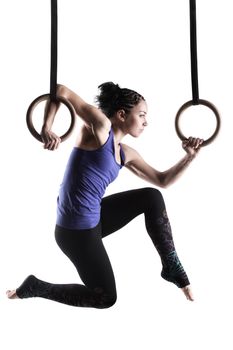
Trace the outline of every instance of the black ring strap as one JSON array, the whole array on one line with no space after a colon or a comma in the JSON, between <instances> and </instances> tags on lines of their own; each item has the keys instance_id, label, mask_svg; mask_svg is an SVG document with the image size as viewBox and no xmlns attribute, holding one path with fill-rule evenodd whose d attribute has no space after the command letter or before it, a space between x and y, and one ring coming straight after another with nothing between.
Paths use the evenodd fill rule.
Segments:
<instances>
[{"instance_id":1,"label":"black ring strap","mask_svg":"<svg viewBox=\"0 0 233 350\"><path fill-rule=\"evenodd\" d=\"M50 76L50 100L52 101L56 101L57 97L57 92L56 94L57 86L57 53L58 49L57 40L58 34L57 36L58 29L58 25L57 4L57 0L51 0L51 55Z\"/></svg>"},{"instance_id":2,"label":"black ring strap","mask_svg":"<svg viewBox=\"0 0 233 350\"><path fill-rule=\"evenodd\" d=\"M219 132L221 122L219 113L216 107L210 102L206 100L199 99L198 73L197 46L196 20L196 0L189 0L190 24L190 46L191 68L192 94L192 100L189 101L183 104L178 111L175 120L175 125L176 131L180 139L183 140L187 139L185 135L182 132L180 128L180 116L185 110L191 106L196 105L203 105L211 109L215 115L216 121L216 127L214 133L207 139L203 141L202 147L212 142L215 138Z\"/></svg>"},{"instance_id":3,"label":"black ring strap","mask_svg":"<svg viewBox=\"0 0 233 350\"><path fill-rule=\"evenodd\" d=\"M199 103L199 96L198 77L198 73L197 52L197 44L196 23L196 0L190 0L190 40L191 60L191 71L192 89L192 93L193 105L198 105Z\"/></svg>"}]
</instances>

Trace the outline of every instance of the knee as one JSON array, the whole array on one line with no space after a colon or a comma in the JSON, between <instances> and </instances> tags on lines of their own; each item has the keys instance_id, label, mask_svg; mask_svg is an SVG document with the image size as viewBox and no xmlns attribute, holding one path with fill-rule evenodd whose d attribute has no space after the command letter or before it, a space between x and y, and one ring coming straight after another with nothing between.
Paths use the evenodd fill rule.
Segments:
<instances>
[{"instance_id":1,"label":"knee","mask_svg":"<svg viewBox=\"0 0 233 350\"><path fill-rule=\"evenodd\" d=\"M116 304L117 298L116 296L110 296L107 298L106 299L103 305L104 305L104 308L109 308L113 306L114 306L115 302Z\"/></svg>"},{"instance_id":2,"label":"knee","mask_svg":"<svg viewBox=\"0 0 233 350\"><path fill-rule=\"evenodd\" d=\"M144 191L145 196L148 202L159 201L163 200L163 198L162 194L158 189L150 187L147 187L143 189Z\"/></svg>"},{"instance_id":3,"label":"knee","mask_svg":"<svg viewBox=\"0 0 233 350\"><path fill-rule=\"evenodd\" d=\"M99 296L98 301L96 307L96 308L103 309L109 308L113 306L116 302L117 300L117 296L115 295L101 294L103 295Z\"/></svg>"},{"instance_id":4,"label":"knee","mask_svg":"<svg viewBox=\"0 0 233 350\"><path fill-rule=\"evenodd\" d=\"M143 189L143 194L145 205L147 209L146 210L150 209L157 210L155 209L160 209L165 207L165 205L162 193L157 189L155 188L147 187Z\"/></svg>"}]
</instances>

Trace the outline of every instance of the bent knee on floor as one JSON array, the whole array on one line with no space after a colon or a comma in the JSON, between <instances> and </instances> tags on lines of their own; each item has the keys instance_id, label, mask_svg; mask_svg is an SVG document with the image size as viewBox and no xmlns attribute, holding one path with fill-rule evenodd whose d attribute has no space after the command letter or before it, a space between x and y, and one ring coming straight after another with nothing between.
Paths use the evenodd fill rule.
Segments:
<instances>
[{"instance_id":1,"label":"bent knee on floor","mask_svg":"<svg viewBox=\"0 0 233 350\"><path fill-rule=\"evenodd\" d=\"M117 298L115 297L110 297L109 299L108 297L108 301L107 299L104 304L104 308L109 308L113 306L114 306L115 302L116 304Z\"/></svg>"},{"instance_id":2,"label":"bent knee on floor","mask_svg":"<svg viewBox=\"0 0 233 350\"><path fill-rule=\"evenodd\" d=\"M103 294L98 296L98 299L96 307L100 309L110 308L111 307L115 304L117 300L117 296L115 295L114 295Z\"/></svg>"}]
</instances>

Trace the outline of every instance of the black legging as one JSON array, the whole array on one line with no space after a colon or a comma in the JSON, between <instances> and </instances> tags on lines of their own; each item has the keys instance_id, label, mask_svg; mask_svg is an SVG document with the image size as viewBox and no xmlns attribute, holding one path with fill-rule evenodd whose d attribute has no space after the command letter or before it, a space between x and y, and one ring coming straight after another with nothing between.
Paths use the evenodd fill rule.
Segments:
<instances>
[{"instance_id":1,"label":"black legging","mask_svg":"<svg viewBox=\"0 0 233 350\"><path fill-rule=\"evenodd\" d=\"M84 285L78 284L53 284L39 280L31 274L16 291L17 295L21 298L34 297L41 297L49 299L74 306L101 308L106 308L112 306L116 301L116 286L113 271L106 251L101 239L118 230L124 226L137 216L144 213L147 232L151 238L161 258L163 268L161 274L164 279L174 283L181 288L189 284L188 278L180 262L176 252L162 194L157 189L151 188L143 188L119 193L103 198L101 206L101 219L99 224L93 229L80 230L69 230L56 225L55 236L58 245L74 264Z\"/></svg>"}]
</instances>

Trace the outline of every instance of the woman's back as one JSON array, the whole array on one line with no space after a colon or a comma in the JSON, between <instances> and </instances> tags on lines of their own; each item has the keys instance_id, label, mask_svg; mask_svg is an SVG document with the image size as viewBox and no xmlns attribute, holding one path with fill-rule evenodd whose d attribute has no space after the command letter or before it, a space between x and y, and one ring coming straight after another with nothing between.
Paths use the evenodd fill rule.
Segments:
<instances>
[{"instance_id":1,"label":"woman's back","mask_svg":"<svg viewBox=\"0 0 233 350\"><path fill-rule=\"evenodd\" d=\"M114 181L124 163L124 155L121 148L121 164L117 163L115 158L114 137L113 131L111 128L107 142L96 150L86 150L76 147L73 148L67 166L61 186L57 203L57 224L63 227L71 229L85 229L94 227L99 222L100 216L100 203L107 187L110 183Z\"/></svg>"}]
</instances>

